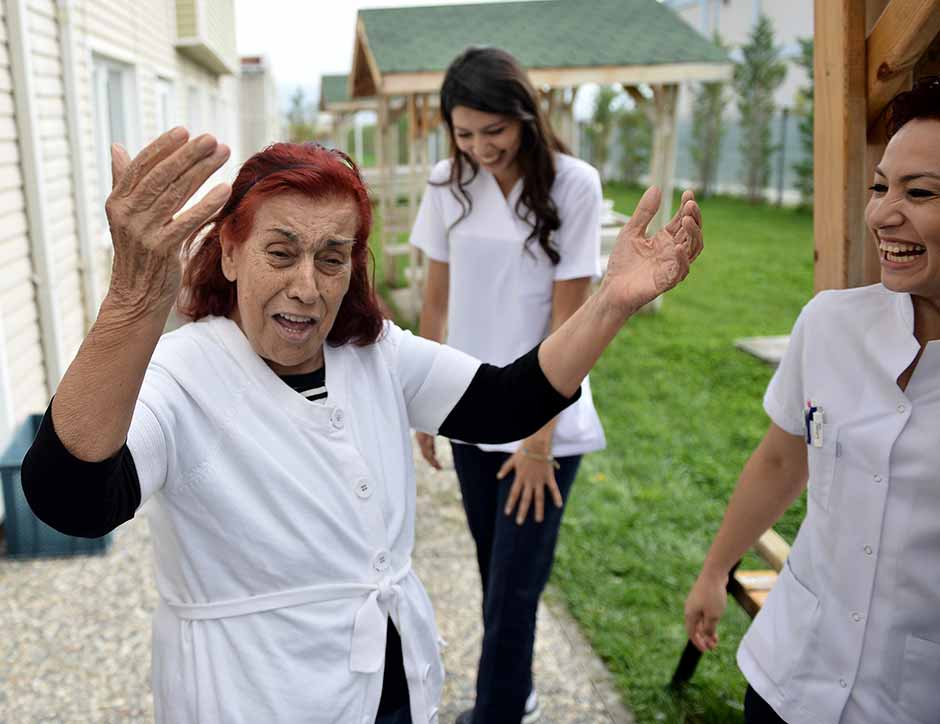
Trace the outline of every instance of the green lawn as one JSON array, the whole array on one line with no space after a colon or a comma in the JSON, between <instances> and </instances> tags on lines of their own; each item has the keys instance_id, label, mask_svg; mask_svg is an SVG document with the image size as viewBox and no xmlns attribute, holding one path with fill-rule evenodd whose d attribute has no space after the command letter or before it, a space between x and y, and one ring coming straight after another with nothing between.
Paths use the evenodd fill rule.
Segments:
<instances>
[{"instance_id":1,"label":"green lawn","mask_svg":"<svg viewBox=\"0 0 940 724\"><path fill-rule=\"evenodd\" d=\"M702 202L706 247L686 283L666 296L660 314L632 319L605 353L591 377L594 398L607 434L608 450L586 457L565 518L553 579L599 655L605 660L638 722L703 722L726 724L742 721L743 680L734 663L734 652L749 620L733 603L722 623L720 652L705 657L685 694L675 697L666 687L686 639L682 623L683 604L743 463L768 426L760 401L773 370L733 347L732 340L740 336L786 334L812 291L812 217L808 214L717 197ZM604 196L615 199L617 209L630 213L642 190L608 185ZM801 502L776 526L791 542L803 513Z\"/></svg>"}]
</instances>

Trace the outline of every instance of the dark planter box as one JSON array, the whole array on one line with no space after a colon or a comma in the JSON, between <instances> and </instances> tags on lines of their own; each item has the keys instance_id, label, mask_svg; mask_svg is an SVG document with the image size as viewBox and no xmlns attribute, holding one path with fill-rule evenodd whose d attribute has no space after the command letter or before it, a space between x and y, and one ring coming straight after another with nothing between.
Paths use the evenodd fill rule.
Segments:
<instances>
[{"instance_id":1,"label":"dark planter box","mask_svg":"<svg viewBox=\"0 0 940 724\"><path fill-rule=\"evenodd\" d=\"M111 535L90 539L74 537L62 534L43 523L33 514L25 498L21 483L21 469L23 460L38 430L43 415L31 415L17 428L0 458L0 477L2 481L5 512L6 553L8 557L25 558L98 554L106 552L111 543Z\"/></svg>"}]
</instances>

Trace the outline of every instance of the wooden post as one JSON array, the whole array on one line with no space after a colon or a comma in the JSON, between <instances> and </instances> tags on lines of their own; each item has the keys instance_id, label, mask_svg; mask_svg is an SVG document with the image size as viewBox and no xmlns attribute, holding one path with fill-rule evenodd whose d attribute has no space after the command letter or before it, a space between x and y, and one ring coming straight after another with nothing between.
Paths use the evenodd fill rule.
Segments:
<instances>
[{"instance_id":1,"label":"wooden post","mask_svg":"<svg viewBox=\"0 0 940 724\"><path fill-rule=\"evenodd\" d=\"M409 185L409 207L408 211L409 227L413 227L417 212L419 191L419 147L422 136L421 117L419 110L417 93L408 95L407 104L409 139L408 148L410 172ZM413 312L416 318L420 307L420 261L417 255L417 249L413 246L409 246L408 253L408 267L407 280L409 292L409 304L413 307L407 311Z\"/></svg>"},{"instance_id":2,"label":"wooden post","mask_svg":"<svg viewBox=\"0 0 940 724\"><path fill-rule=\"evenodd\" d=\"M650 164L650 182L659 187L662 193L662 199L660 209L648 226L648 233L654 233L667 224L672 215L672 201L678 140L677 126L678 100L679 84L653 85L653 100L648 99L634 86L624 84L624 88L634 101L639 109L647 116L653 128L653 145ZM649 312L656 312L662 306L662 297L659 297L643 309Z\"/></svg>"},{"instance_id":3,"label":"wooden post","mask_svg":"<svg viewBox=\"0 0 940 724\"><path fill-rule=\"evenodd\" d=\"M814 184L815 290L844 287L860 283L864 275L863 248L865 238L863 180L866 169L867 136L866 131L866 0L815 0L814 114Z\"/></svg>"},{"instance_id":4,"label":"wooden post","mask_svg":"<svg viewBox=\"0 0 940 724\"><path fill-rule=\"evenodd\" d=\"M353 113L354 139L354 150L356 163L363 167L365 163L363 139L363 131L362 124L356 121L356 113Z\"/></svg>"},{"instance_id":5,"label":"wooden post","mask_svg":"<svg viewBox=\"0 0 940 724\"><path fill-rule=\"evenodd\" d=\"M896 93L910 87L914 70L940 31L940 11L935 0L816 0L815 5L815 186L815 289L842 288L877 282L881 273L874 242L864 223L864 210L874 169L885 148L884 110Z\"/></svg>"},{"instance_id":6,"label":"wooden post","mask_svg":"<svg viewBox=\"0 0 940 724\"><path fill-rule=\"evenodd\" d=\"M565 140L574 156L580 156L580 140L578 136L577 129L573 113L573 108L575 99L577 92L577 88L572 87L568 96L566 90L562 90L563 96L560 113L562 130L562 136Z\"/></svg>"},{"instance_id":7,"label":"wooden post","mask_svg":"<svg viewBox=\"0 0 940 724\"><path fill-rule=\"evenodd\" d=\"M418 103L416 94L410 94L407 98L408 132L408 152L409 174L408 194L409 208L409 221L413 223L417 209L418 184L417 167L417 145L420 131L417 104Z\"/></svg>"},{"instance_id":8,"label":"wooden post","mask_svg":"<svg viewBox=\"0 0 940 724\"><path fill-rule=\"evenodd\" d=\"M653 86L654 96L653 100L654 126L653 152L651 162L651 181L662 190L662 203L659 211L649 226L649 231L654 232L663 227L671 218L678 136L677 129L678 91L680 87L676 84Z\"/></svg>"},{"instance_id":9,"label":"wooden post","mask_svg":"<svg viewBox=\"0 0 940 724\"><path fill-rule=\"evenodd\" d=\"M377 162L379 169L379 210L382 222L382 229L380 237L382 248L385 282L393 285L396 276L395 259L390 253L391 236L389 229L391 223L389 198L392 183L390 178L389 167L391 161L388 145L389 107L389 98L383 94L378 97L378 110L377 127L375 133L375 143Z\"/></svg>"}]
</instances>

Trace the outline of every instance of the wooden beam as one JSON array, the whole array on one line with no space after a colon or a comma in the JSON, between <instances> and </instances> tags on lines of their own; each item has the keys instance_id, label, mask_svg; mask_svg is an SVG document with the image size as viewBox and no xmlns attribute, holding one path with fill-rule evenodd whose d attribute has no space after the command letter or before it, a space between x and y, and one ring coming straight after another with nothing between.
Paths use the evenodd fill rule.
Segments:
<instances>
[{"instance_id":1,"label":"wooden beam","mask_svg":"<svg viewBox=\"0 0 940 724\"><path fill-rule=\"evenodd\" d=\"M867 41L867 79L868 97L867 118L869 126L875 123L895 95L910 86L911 72L930 45L940 33L940 7L937 0L891 0L878 19Z\"/></svg>"},{"instance_id":2,"label":"wooden beam","mask_svg":"<svg viewBox=\"0 0 940 724\"><path fill-rule=\"evenodd\" d=\"M534 69L528 71L533 84L554 87L574 87L588 83L609 84L625 82L632 85L644 83L651 85L657 84L666 85L687 81L730 81L733 76L733 64L727 63L704 64L692 63L622 66L603 66L582 68Z\"/></svg>"},{"instance_id":3,"label":"wooden beam","mask_svg":"<svg viewBox=\"0 0 940 724\"><path fill-rule=\"evenodd\" d=\"M369 46L364 24L361 18L357 18L352 71L349 76L348 95L352 98L372 97L381 94L383 90L383 81L380 69Z\"/></svg>"},{"instance_id":4,"label":"wooden beam","mask_svg":"<svg viewBox=\"0 0 940 724\"><path fill-rule=\"evenodd\" d=\"M688 80L706 82L731 80L733 73L733 65L729 63L702 64L698 63L677 63L653 65L580 67L574 68L529 68L528 74L533 86L555 88L574 87L589 83L609 84L621 82L632 84L670 84ZM444 71L434 72L388 73L383 76L384 92L390 95L401 95L417 92L438 92L444 77Z\"/></svg>"},{"instance_id":5,"label":"wooden beam","mask_svg":"<svg viewBox=\"0 0 940 724\"><path fill-rule=\"evenodd\" d=\"M815 0L815 42L814 75L815 81L814 176L815 192L814 207L815 266L814 285L816 290L853 286L863 281L861 257L865 235L863 216L867 138L866 133L866 29L865 0Z\"/></svg>"},{"instance_id":6,"label":"wooden beam","mask_svg":"<svg viewBox=\"0 0 940 724\"><path fill-rule=\"evenodd\" d=\"M353 113L361 111L378 111L378 101L374 98L365 98L360 100L335 102L328 102L323 104L322 111L330 113Z\"/></svg>"},{"instance_id":7,"label":"wooden beam","mask_svg":"<svg viewBox=\"0 0 940 724\"><path fill-rule=\"evenodd\" d=\"M755 550L760 557L770 565L777 572L781 571L790 552L790 546L772 527L762 534L754 546Z\"/></svg>"}]
</instances>

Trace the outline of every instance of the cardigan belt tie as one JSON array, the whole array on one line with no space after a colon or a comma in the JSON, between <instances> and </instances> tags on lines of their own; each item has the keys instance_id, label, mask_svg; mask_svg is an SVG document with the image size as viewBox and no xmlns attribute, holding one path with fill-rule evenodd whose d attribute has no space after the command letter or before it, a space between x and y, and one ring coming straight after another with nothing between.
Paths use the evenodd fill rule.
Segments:
<instances>
[{"instance_id":1,"label":"cardigan belt tie","mask_svg":"<svg viewBox=\"0 0 940 724\"><path fill-rule=\"evenodd\" d=\"M410 637L402 629L403 624L398 608L404 600L399 583L412 571L410 558L400 570L376 583L348 583L313 585L308 587L221 601L201 603L182 603L163 599L178 618L186 620L204 620L228 618L281 609L311 603L359 597L366 593L367 597L356 613L350 655L350 669L355 672L372 673L379 671L384 663L387 632L387 618L390 614L398 627L405 653L406 675L421 685L424 678L413 668L417 662Z\"/></svg>"}]
</instances>

